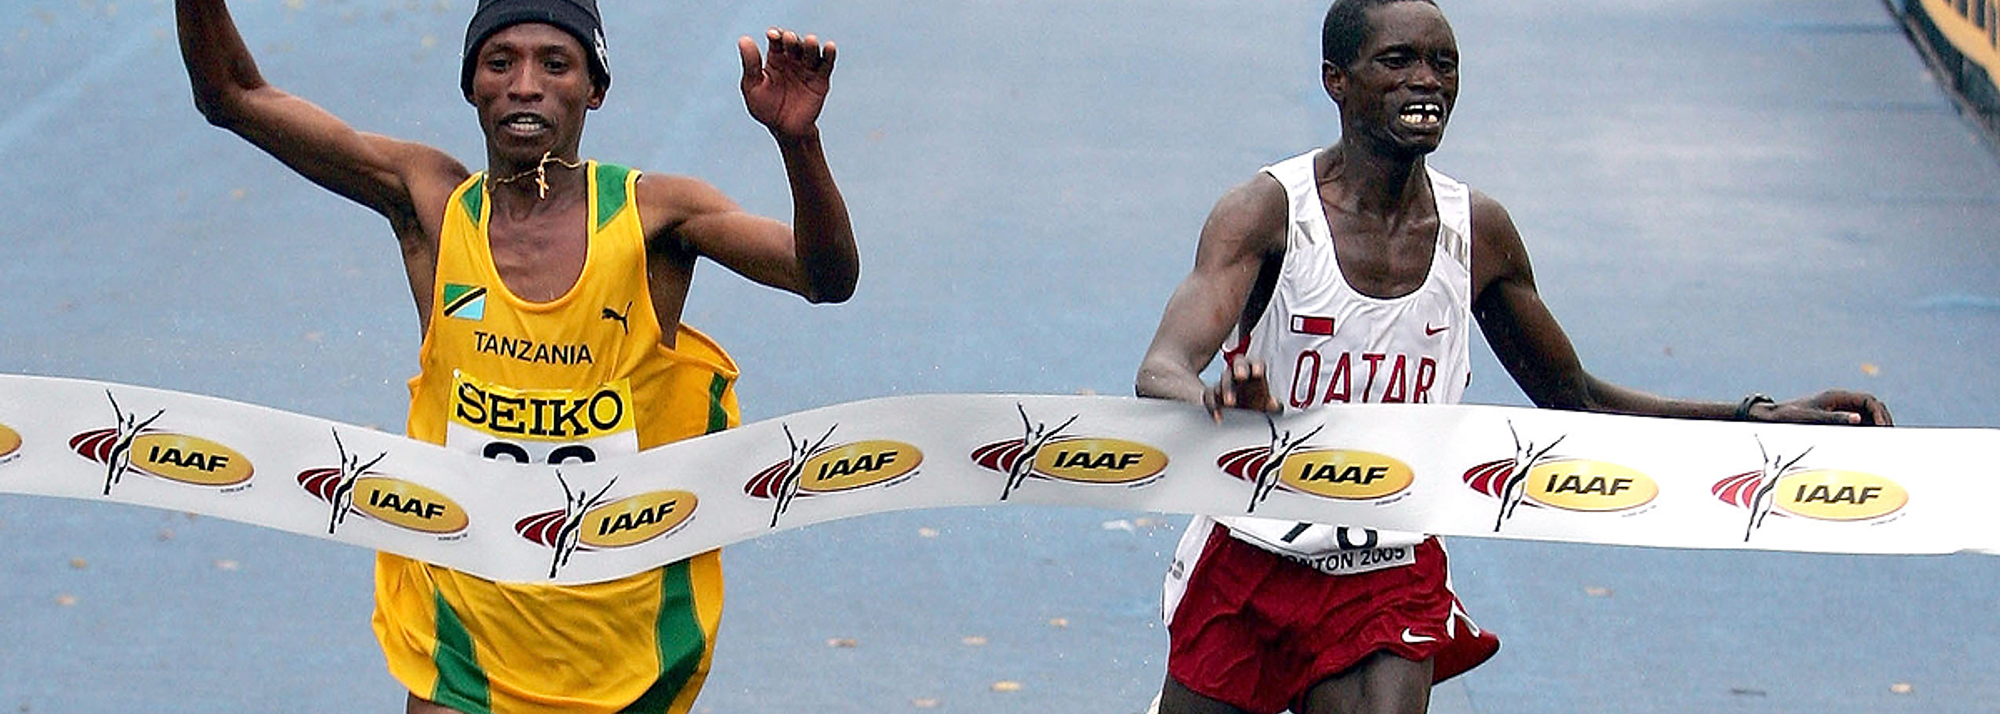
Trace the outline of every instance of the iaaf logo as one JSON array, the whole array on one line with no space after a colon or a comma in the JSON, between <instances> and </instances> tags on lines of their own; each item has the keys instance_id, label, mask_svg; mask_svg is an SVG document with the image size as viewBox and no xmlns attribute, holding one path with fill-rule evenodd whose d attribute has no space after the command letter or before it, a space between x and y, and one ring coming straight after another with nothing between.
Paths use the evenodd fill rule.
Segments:
<instances>
[{"instance_id":1,"label":"iaaf logo","mask_svg":"<svg viewBox=\"0 0 2000 714\"><path fill-rule=\"evenodd\" d=\"M796 438L787 424L782 426L788 441L790 457L761 471L744 486L746 495L775 501L770 526L775 528L796 497L824 495L898 483L914 475L923 460L923 453L913 445L893 440L868 440L825 446L839 425L832 426L816 440L809 441Z\"/></svg>"},{"instance_id":2,"label":"iaaf logo","mask_svg":"<svg viewBox=\"0 0 2000 714\"><path fill-rule=\"evenodd\" d=\"M1054 428L1032 419L1021 404L1017 404L1023 427L1023 437L988 444L973 451L971 458L978 466L1007 475L1000 500L1004 501L1030 477L1073 483L1099 485L1144 486L1160 478L1169 463L1164 451L1138 442L1106 437L1066 436L1062 433L1079 418L1075 414Z\"/></svg>"},{"instance_id":3,"label":"iaaf logo","mask_svg":"<svg viewBox=\"0 0 2000 714\"><path fill-rule=\"evenodd\" d=\"M462 507L434 489L394 478L373 469L388 456L384 451L364 463L360 455L348 453L335 429L332 436L339 456L338 467L308 469L297 474L298 483L305 491L331 505L327 534L333 535L349 513L357 512L368 518L400 528L422 533L446 536L463 532L469 526L469 516Z\"/></svg>"},{"instance_id":4,"label":"iaaf logo","mask_svg":"<svg viewBox=\"0 0 2000 714\"><path fill-rule=\"evenodd\" d=\"M16 458L23 442L19 433L4 424L0 424L0 465Z\"/></svg>"},{"instance_id":5,"label":"iaaf logo","mask_svg":"<svg viewBox=\"0 0 2000 714\"><path fill-rule=\"evenodd\" d=\"M248 482L254 473L250 459L226 446L195 436L154 430L150 427L164 415L163 409L143 419L123 411L107 390L114 417L115 427L84 432L71 438L68 444L78 455L106 466L103 494L108 496L126 473L141 473L176 482L200 486L229 487Z\"/></svg>"},{"instance_id":6,"label":"iaaf logo","mask_svg":"<svg viewBox=\"0 0 2000 714\"><path fill-rule=\"evenodd\" d=\"M1468 469L1463 475L1464 482L1475 491L1499 499L1500 505L1493 530L1498 533L1520 505L1584 512L1617 512L1638 509L1652 502L1661 493L1657 482L1639 471L1609 462L1549 455L1566 435L1539 447L1532 440L1524 442L1510 421L1509 426L1516 450L1512 458L1486 462Z\"/></svg>"},{"instance_id":7,"label":"iaaf logo","mask_svg":"<svg viewBox=\"0 0 2000 714\"><path fill-rule=\"evenodd\" d=\"M658 491L607 502L605 495L617 481L615 477L594 494L582 489L572 489L559 470L555 476L565 492L564 509L530 515L517 521L514 528L525 540L554 549L549 578L554 578L574 553L631 547L670 535L687 524L699 505L696 494L680 490Z\"/></svg>"},{"instance_id":8,"label":"iaaf logo","mask_svg":"<svg viewBox=\"0 0 2000 714\"><path fill-rule=\"evenodd\" d=\"M1272 439L1267 446L1241 448L1218 457L1217 466L1229 475L1253 483L1253 493L1245 513L1255 513L1256 507L1278 489L1330 499L1346 501L1367 501L1385 499L1404 492L1415 482L1414 472L1407 464L1390 456L1366 451L1307 446L1308 442L1324 429L1324 423L1296 439L1290 430L1280 431L1273 420L1266 416Z\"/></svg>"},{"instance_id":9,"label":"iaaf logo","mask_svg":"<svg viewBox=\"0 0 2000 714\"><path fill-rule=\"evenodd\" d=\"M1851 471L1803 467L1798 464L1814 449L1808 448L1788 458L1783 453L1774 453L1758 438L1758 445L1762 459L1759 469L1730 476L1714 484L1711 491L1721 502L1750 511L1743 536L1747 543L1769 515L1790 516L1833 522L1864 521L1884 518L1901 510L1911 500L1908 491L1893 481L1877 475Z\"/></svg>"}]
</instances>

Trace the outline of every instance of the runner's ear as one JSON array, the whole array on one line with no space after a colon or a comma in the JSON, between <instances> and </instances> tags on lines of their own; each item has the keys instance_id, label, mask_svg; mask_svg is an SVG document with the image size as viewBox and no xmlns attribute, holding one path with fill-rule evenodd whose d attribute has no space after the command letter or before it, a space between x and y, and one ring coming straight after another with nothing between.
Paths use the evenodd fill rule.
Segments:
<instances>
[{"instance_id":1,"label":"runner's ear","mask_svg":"<svg viewBox=\"0 0 2000 714\"><path fill-rule=\"evenodd\" d=\"M1324 60L1322 66L1322 82L1328 96L1337 104L1341 104L1344 97L1346 74L1343 68L1330 60Z\"/></svg>"}]
</instances>

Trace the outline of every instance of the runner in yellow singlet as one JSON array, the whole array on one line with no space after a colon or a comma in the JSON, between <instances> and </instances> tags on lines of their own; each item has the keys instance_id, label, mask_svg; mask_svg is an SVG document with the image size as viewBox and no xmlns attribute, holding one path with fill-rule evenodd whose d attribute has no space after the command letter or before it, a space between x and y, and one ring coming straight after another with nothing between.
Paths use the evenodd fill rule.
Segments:
<instances>
[{"instance_id":1,"label":"runner in yellow singlet","mask_svg":"<svg viewBox=\"0 0 2000 714\"><path fill-rule=\"evenodd\" d=\"M474 173L438 149L356 131L333 115L264 83L222 0L175 0L180 41L199 109L211 122L235 132L316 183L385 215L397 236L423 333L420 371L411 384L410 436L495 458L555 464L629 453L736 425L735 364L719 346L679 321L697 257L708 257L753 280L820 302L844 301L855 287L860 264L846 210L823 155L817 124L836 54L832 43L775 28L767 32L768 56L749 37L739 39L745 104L778 144L794 199L793 226L747 213L705 182L580 160L578 150L586 113L601 106L611 81L595 0L481 0L467 28L462 85L487 141L486 172ZM723 595L718 555L713 552L624 579L585 586L502 585L392 555L377 557L375 628L393 675L409 689L408 712L688 712L709 665Z\"/></svg>"}]
</instances>

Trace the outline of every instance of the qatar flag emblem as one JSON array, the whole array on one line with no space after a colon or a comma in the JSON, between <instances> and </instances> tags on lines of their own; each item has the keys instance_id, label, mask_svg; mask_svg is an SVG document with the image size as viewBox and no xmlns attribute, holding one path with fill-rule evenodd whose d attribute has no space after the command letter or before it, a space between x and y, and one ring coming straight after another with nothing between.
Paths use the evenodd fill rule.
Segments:
<instances>
[{"instance_id":1,"label":"qatar flag emblem","mask_svg":"<svg viewBox=\"0 0 2000 714\"><path fill-rule=\"evenodd\" d=\"M1291 319L1290 329L1293 333L1320 336L1330 336L1334 334L1335 322L1332 317L1326 317L1302 315L1294 315Z\"/></svg>"}]
</instances>

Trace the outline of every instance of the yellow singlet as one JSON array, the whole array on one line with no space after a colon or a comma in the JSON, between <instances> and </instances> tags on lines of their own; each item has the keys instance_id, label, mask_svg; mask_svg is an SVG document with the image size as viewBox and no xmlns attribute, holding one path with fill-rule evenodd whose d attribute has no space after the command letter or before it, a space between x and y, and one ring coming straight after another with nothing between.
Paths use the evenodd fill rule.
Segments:
<instances>
[{"instance_id":1,"label":"yellow singlet","mask_svg":"<svg viewBox=\"0 0 2000 714\"><path fill-rule=\"evenodd\" d=\"M488 240L489 202L482 173L456 188L447 208L440 240L433 305L412 392L407 432L411 437L495 458L547 463L621 455L738 425L734 363L711 339L683 325L667 348L649 297L644 239L634 195L638 171L589 162L589 254L575 287L551 303L530 303L510 293L494 268ZM713 552L612 582L580 586L506 585L385 553L377 557L374 627L393 676L422 698L472 714L535 712L688 712L708 670L723 597L719 554Z\"/></svg>"}]
</instances>

